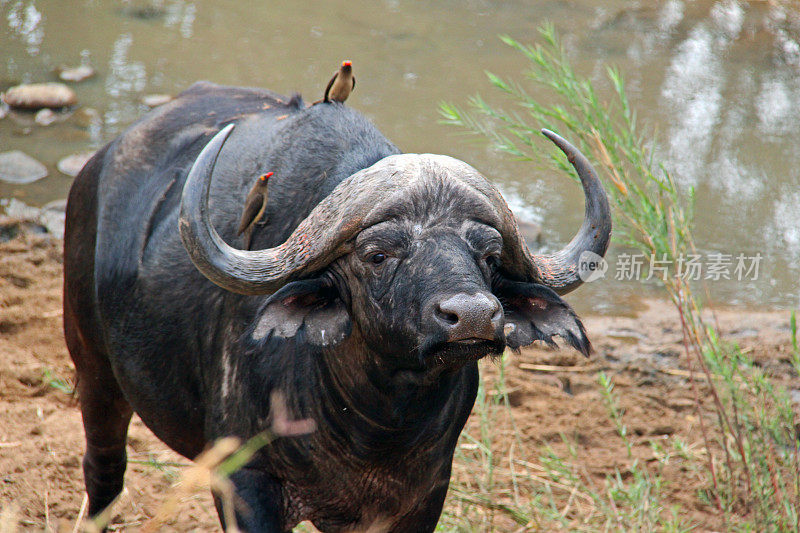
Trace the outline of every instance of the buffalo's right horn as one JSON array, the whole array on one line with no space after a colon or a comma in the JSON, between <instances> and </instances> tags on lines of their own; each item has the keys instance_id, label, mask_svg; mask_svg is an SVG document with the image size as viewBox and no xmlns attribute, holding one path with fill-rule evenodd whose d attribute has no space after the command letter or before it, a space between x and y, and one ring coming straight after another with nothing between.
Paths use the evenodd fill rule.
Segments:
<instances>
[{"instance_id":1,"label":"buffalo's right horn","mask_svg":"<svg viewBox=\"0 0 800 533\"><path fill-rule=\"evenodd\" d=\"M579 176L585 196L585 212L583 224L577 233L566 247L552 254L532 256L538 275L542 282L560 294L565 294L575 289L583 282L580 276L581 256L588 252L602 258L607 250L612 232L612 220L607 196L595 171L586 157L575 147L560 136L544 128L541 132L563 151Z\"/></svg>"},{"instance_id":2,"label":"buffalo's right horn","mask_svg":"<svg viewBox=\"0 0 800 533\"><path fill-rule=\"evenodd\" d=\"M516 222L504 202L494 201L498 212L505 212L503 230L505 248L501 260L505 269L519 279L530 279L546 285L561 295L573 290L583 283L580 275L581 259L586 253L593 261L604 255L609 245L612 228L612 222L608 200L598 176L586 157L576 148L564 139L551 131L545 129L541 132L552 141L566 154L569 161L574 167L581 181L585 197L585 214L582 226L567 246L555 253L535 255L531 254L524 240L521 236Z\"/></svg>"}]
</instances>

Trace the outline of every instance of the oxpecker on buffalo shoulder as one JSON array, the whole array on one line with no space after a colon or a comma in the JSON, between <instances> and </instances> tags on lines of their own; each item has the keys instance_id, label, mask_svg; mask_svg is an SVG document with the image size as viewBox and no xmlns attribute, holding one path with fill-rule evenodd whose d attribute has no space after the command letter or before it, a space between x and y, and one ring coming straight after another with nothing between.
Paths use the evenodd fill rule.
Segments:
<instances>
[{"instance_id":1,"label":"oxpecker on buffalo shoulder","mask_svg":"<svg viewBox=\"0 0 800 533\"><path fill-rule=\"evenodd\" d=\"M260 223L266 209L268 198L268 182L274 172L269 172L260 176L247 195L240 223L237 231L237 235L245 234L245 249L249 250L252 243L252 236L256 224Z\"/></svg>"}]
</instances>

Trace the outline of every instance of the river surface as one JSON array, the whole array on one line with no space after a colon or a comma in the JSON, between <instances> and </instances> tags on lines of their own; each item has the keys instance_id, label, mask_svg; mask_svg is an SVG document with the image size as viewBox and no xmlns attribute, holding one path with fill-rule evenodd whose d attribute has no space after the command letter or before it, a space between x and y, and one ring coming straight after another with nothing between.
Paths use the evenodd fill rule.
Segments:
<instances>
[{"instance_id":1,"label":"river surface","mask_svg":"<svg viewBox=\"0 0 800 533\"><path fill-rule=\"evenodd\" d=\"M774 2L696 1L507 1L448 1L358 0L315 2L144 0L0 0L0 90L21 82L53 81L55 67L87 62L97 69L97 77L73 85L80 103L72 117L47 127L31 125L32 115L0 119L0 151L20 149L48 165L50 176L27 186L0 183L0 198L16 197L35 206L66 195L72 179L56 171L55 162L69 154L102 146L149 109L140 100L149 93L176 94L200 78L231 85L263 86L282 93L301 92L309 102L319 98L333 70L344 58L353 60L358 85L347 103L365 114L404 151L445 153L461 158L478 168L502 189L511 206L522 217L543 225L543 246L553 250L569 240L579 225L583 210L581 189L566 176L525 163L514 162L438 122L437 106L442 100L465 105L469 96L480 92L489 101L513 107L488 85L484 70L520 79L527 62L496 37L503 33L530 44L538 39L537 28L547 20L556 26L578 73L595 79L604 100L612 96L604 75L606 62L618 66L627 78L630 99L642 122L658 134L658 155L682 187L697 189L695 235L707 273L710 263L716 263L718 274L705 281L712 301L738 306L796 308L800 299L800 15ZM659 294L655 281L616 280L629 274L621 247L613 247L606 279L586 285L569 298L579 309L612 313L634 311L641 296ZM742 255L749 269L759 253L758 268L737 279L737 256Z\"/></svg>"}]
</instances>

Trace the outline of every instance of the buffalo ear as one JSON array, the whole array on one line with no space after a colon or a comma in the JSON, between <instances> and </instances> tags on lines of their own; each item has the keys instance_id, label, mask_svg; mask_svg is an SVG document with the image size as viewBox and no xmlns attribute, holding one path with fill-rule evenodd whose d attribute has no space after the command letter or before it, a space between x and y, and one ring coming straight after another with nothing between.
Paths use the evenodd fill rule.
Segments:
<instances>
[{"instance_id":1,"label":"buffalo ear","mask_svg":"<svg viewBox=\"0 0 800 533\"><path fill-rule=\"evenodd\" d=\"M503 304L506 327L506 344L513 349L529 345L538 339L553 347L557 346L552 337L557 335L586 356L591 352L591 346L582 323L570 306L553 291L545 286L533 283L525 283L503 280L495 288L495 294Z\"/></svg>"},{"instance_id":2,"label":"buffalo ear","mask_svg":"<svg viewBox=\"0 0 800 533\"><path fill-rule=\"evenodd\" d=\"M351 333L351 321L345 305L338 293L327 280L319 278L289 283L271 296L262 307L252 333L253 339L258 340L274 337L285 338L295 337L301 330L306 341L316 346L332 346L344 340Z\"/></svg>"}]
</instances>

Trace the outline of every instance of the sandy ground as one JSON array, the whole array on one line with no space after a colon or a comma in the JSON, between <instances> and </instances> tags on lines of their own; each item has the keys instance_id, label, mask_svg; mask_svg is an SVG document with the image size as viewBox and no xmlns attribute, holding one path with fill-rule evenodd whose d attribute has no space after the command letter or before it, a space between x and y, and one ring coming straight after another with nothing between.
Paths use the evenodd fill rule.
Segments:
<instances>
[{"instance_id":1,"label":"sandy ground","mask_svg":"<svg viewBox=\"0 0 800 533\"><path fill-rule=\"evenodd\" d=\"M45 235L24 234L0 244L0 508L17 510L17 517L25 530L72 531L83 497L81 462L84 441L77 401L62 389L68 387L74 374L61 331L61 241ZM701 446L677 317L668 303L650 302L637 317L586 317L585 321L596 352L588 361L572 351L527 350L512 356L506 378L511 391L512 412L528 456L535 458L542 444L562 446L562 434L578 442L578 458L589 473L599 479L628 463L628 458L603 405L596 381L596 371L602 369L612 376L634 443L634 456L652 462L649 440L679 436L692 446ZM134 531L151 518L168 495L186 460L171 452L134 417L129 439L129 464L125 492L115 509L113 529ZM789 381L789 312L759 312L739 309L716 314L721 328L732 339L749 348L757 361L787 386L800 387ZM664 471L668 503L677 505L702 530L719 528L719 517L695 495L707 480L678 460ZM219 525L209 495L202 493L183 499L170 522L159 530L216 531ZM509 426L497 425L495 441L500 447L515 438ZM469 482L469 468L456 464L456 478ZM497 369L487 361L483 369L486 382L496 376ZM498 522L495 529L503 532L512 526ZM478 419L474 415L469 424L477 432ZM156 467L152 460L168 463Z\"/></svg>"}]
</instances>

